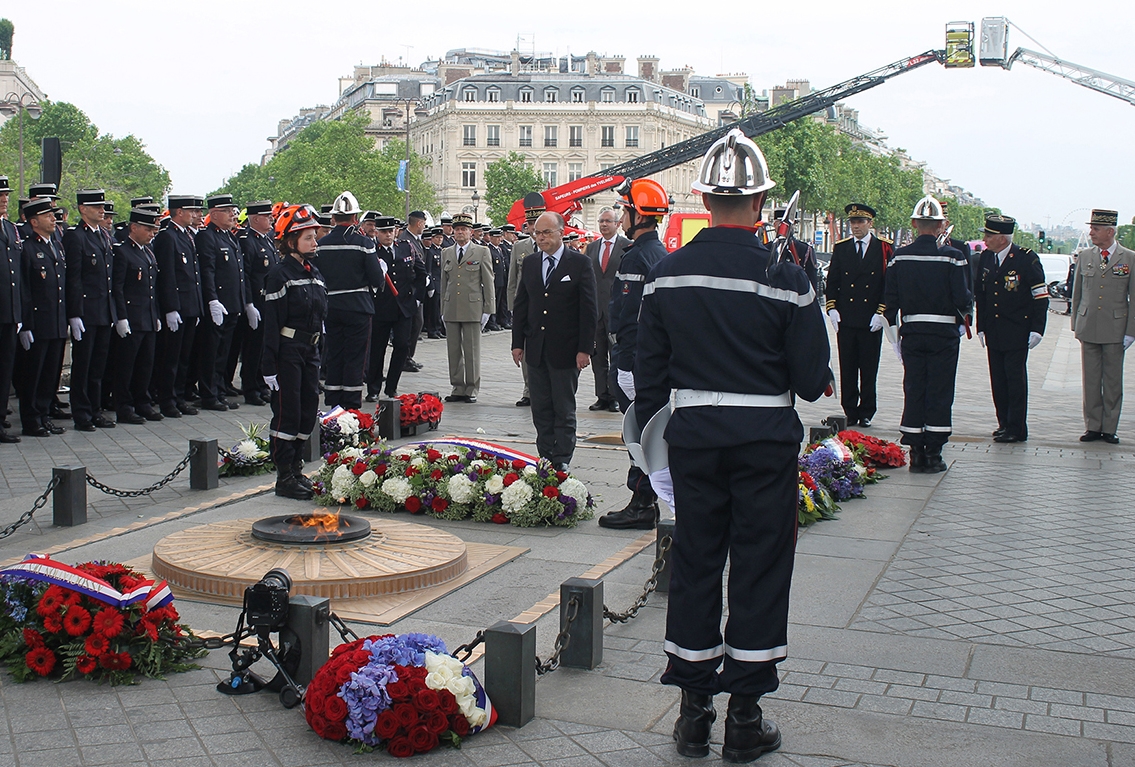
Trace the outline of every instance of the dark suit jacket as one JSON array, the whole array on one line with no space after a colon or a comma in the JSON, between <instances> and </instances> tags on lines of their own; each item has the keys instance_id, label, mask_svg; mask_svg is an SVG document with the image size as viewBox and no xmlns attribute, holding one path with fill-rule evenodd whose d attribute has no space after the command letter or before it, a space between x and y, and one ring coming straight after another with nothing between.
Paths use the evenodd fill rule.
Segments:
<instances>
[{"instance_id":1,"label":"dark suit jacket","mask_svg":"<svg viewBox=\"0 0 1135 767\"><path fill-rule=\"evenodd\" d=\"M110 242L101 228L95 231L89 230L84 222L65 231L63 242L68 275L67 288L67 317L82 317L85 327L92 329L97 326L110 326L118 320L111 296L112 286L113 255Z\"/></svg>"},{"instance_id":2,"label":"dark suit jacket","mask_svg":"<svg viewBox=\"0 0 1135 767\"><path fill-rule=\"evenodd\" d=\"M601 238L589 244L586 249L586 254L592 263L596 281L596 292L599 311L599 320L605 322L607 318L607 308L610 301L610 294L616 273L618 272L622 254L631 245L631 241L621 234L617 233L606 272L600 269L601 258L604 240Z\"/></svg>"},{"instance_id":3,"label":"dark suit jacket","mask_svg":"<svg viewBox=\"0 0 1135 767\"><path fill-rule=\"evenodd\" d=\"M979 275L975 293L978 332L984 332L987 348L999 351L1027 349L1030 331L1044 335L1049 299L1043 268L1036 253L1013 243L1003 264L997 264L997 255L991 248L981 252Z\"/></svg>"},{"instance_id":4,"label":"dark suit jacket","mask_svg":"<svg viewBox=\"0 0 1135 767\"><path fill-rule=\"evenodd\" d=\"M113 277L113 295L119 319L128 319L132 332L157 332L159 319L157 292L157 261L149 246L141 246L129 237L115 246Z\"/></svg>"},{"instance_id":5,"label":"dark suit jacket","mask_svg":"<svg viewBox=\"0 0 1135 767\"><path fill-rule=\"evenodd\" d=\"M873 315L882 312L884 307L885 274L886 264L893 252L891 242L880 240L873 232L866 252L862 259L857 256L854 237L839 241L833 246L832 255L827 275L825 312L835 308L839 313L841 325L851 328L868 328Z\"/></svg>"},{"instance_id":6,"label":"dark suit jacket","mask_svg":"<svg viewBox=\"0 0 1135 767\"><path fill-rule=\"evenodd\" d=\"M178 311L183 321L204 316L205 307L203 302L201 271L197 258L194 238L189 230L183 231L173 224L157 234L151 245L158 263L158 287L159 303L162 314Z\"/></svg>"},{"instance_id":7,"label":"dark suit jacket","mask_svg":"<svg viewBox=\"0 0 1135 767\"><path fill-rule=\"evenodd\" d=\"M48 242L43 241L33 232L31 238L23 240L21 259L22 294L21 299L23 330L32 331L36 342L67 338L68 324L66 312L66 264L62 249L54 245L54 237Z\"/></svg>"},{"instance_id":8,"label":"dark suit jacket","mask_svg":"<svg viewBox=\"0 0 1135 767\"><path fill-rule=\"evenodd\" d=\"M0 218L0 324L14 324L22 322L22 285L21 262L22 241L15 226L6 219Z\"/></svg>"},{"instance_id":9,"label":"dark suit jacket","mask_svg":"<svg viewBox=\"0 0 1135 767\"><path fill-rule=\"evenodd\" d=\"M562 255L546 286L543 279L543 254L536 252L536 257L524 259L514 306L512 349L523 348L528 365L541 365L545 360L550 368L574 368L577 353L593 354L598 313L594 270L587 256L565 247Z\"/></svg>"}]
</instances>

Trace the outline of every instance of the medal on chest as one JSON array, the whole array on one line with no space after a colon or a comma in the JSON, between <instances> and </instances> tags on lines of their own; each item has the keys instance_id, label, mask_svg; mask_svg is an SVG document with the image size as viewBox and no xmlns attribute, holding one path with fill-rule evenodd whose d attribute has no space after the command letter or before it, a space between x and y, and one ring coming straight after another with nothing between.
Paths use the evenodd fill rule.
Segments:
<instances>
[{"instance_id":1,"label":"medal on chest","mask_svg":"<svg viewBox=\"0 0 1135 767\"><path fill-rule=\"evenodd\" d=\"M1017 275L1016 271L1010 271L1004 278L1004 283L1006 291L1014 291L1018 289L1020 281L1019 275Z\"/></svg>"},{"instance_id":2,"label":"medal on chest","mask_svg":"<svg viewBox=\"0 0 1135 767\"><path fill-rule=\"evenodd\" d=\"M1128 264L1117 264L1112 270L1113 275L1118 276L1128 276L1130 273L1130 268Z\"/></svg>"}]
</instances>

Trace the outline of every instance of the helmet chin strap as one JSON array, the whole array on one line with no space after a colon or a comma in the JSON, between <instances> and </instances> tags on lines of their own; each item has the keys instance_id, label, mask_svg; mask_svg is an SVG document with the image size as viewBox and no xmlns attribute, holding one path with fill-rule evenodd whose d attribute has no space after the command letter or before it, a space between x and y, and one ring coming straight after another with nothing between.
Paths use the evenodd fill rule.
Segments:
<instances>
[{"instance_id":1,"label":"helmet chin strap","mask_svg":"<svg viewBox=\"0 0 1135 767\"><path fill-rule=\"evenodd\" d=\"M625 231L625 236L632 241L636 239L637 233L641 230L645 230L651 227L645 222L645 218L632 208L627 208L630 214L633 222L631 228Z\"/></svg>"}]
</instances>

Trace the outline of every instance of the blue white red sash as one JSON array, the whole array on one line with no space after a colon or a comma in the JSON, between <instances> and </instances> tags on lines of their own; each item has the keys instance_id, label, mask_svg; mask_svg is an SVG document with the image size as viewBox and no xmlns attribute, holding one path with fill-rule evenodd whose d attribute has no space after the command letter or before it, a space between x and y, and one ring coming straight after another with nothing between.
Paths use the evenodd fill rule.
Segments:
<instances>
[{"instance_id":1,"label":"blue white red sash","mask_svg":"<svg viewBox=\"0 0 1135 767\"><path fill-rule=\"evenodd\" d=\"M70 589L117 608L122 609L142 603L144 613L163 606L174 600L167 582L143 581L127 592L120 592L105 580L63 563L56 561L45 555L29 554L23 562L0 570L0 575L14 575Z\"/></svg>"},{"instance_id":2,"label":"blue white red sash","mask_svg":"<svg viewBox=\"0 0 1135 767\"><path fill-rule=\"evenodd\" d=\"M414 443L410 443L426 447L433 446L456 446L489 454L497 458L509 460L520 460L531 465L538 464L538 458L507 447L478 440L463 438L444 438Z\"/></svg>"}]
</instances>

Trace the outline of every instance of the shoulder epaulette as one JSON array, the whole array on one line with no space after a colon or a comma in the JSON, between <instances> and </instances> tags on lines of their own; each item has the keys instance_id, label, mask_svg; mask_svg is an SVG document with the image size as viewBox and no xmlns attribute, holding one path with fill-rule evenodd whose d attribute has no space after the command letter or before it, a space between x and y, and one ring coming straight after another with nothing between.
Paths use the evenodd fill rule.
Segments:
<instances>
[{"instance_id":1,"label":"shoulder epaulette","mask_svg":"<svg viewBox=\"0 0 1135 767\"><path fill-rule=\"evenodd\" d=\"M847 242L855 238L851 237L847 237L836 242L835 244L840 244L844 242Z\"/></svg>"},{"instance_id":2,"label":"shoulder epaulette","mask_svg":"<svg viewBox=\"0 0 1135 767\"><path fill-rule=\"evenodd\" d=\"M880 242L893 245L893 240L881 237L877 237L877 238Z\"/></svg>"}]
</instances>

